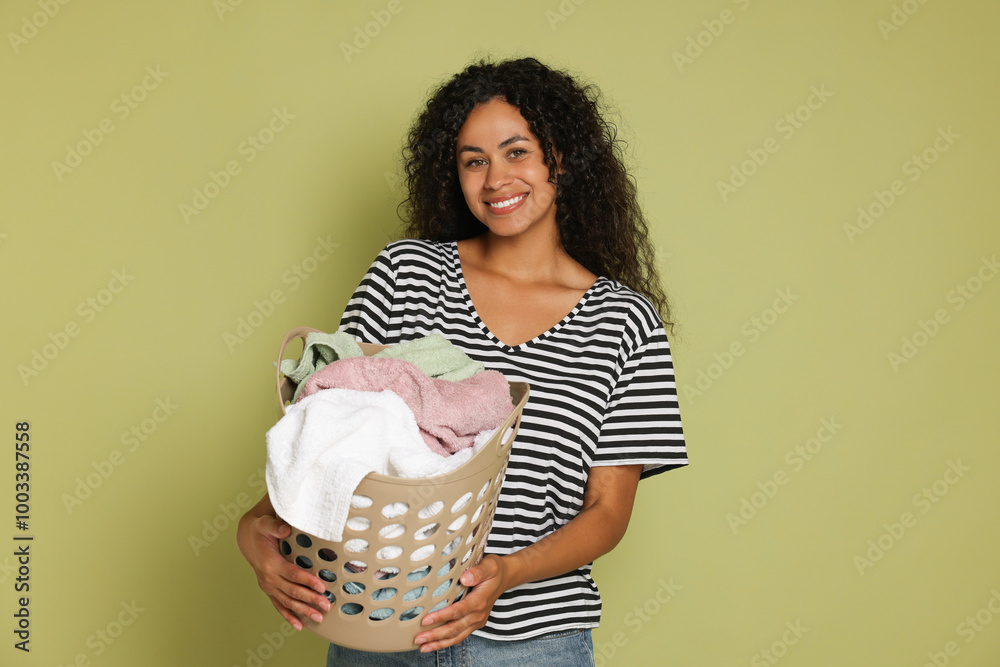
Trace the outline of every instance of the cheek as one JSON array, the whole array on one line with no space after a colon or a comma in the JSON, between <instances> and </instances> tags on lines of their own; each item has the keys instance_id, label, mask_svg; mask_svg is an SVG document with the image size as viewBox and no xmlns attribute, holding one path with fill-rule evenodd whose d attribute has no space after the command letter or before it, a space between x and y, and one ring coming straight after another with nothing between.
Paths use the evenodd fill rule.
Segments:
<instances>
[{"instance_id":1,"label":"cheek","mask_svg":"<svg viewBox=\"0 0 1000 667\"><path fill-rule=\"evenodd\" d=\"M475 189L470 179L466 176L459 175L459 185L467 202L471 200L474 196L473 193Z\"/></svg>"}]
</instances>

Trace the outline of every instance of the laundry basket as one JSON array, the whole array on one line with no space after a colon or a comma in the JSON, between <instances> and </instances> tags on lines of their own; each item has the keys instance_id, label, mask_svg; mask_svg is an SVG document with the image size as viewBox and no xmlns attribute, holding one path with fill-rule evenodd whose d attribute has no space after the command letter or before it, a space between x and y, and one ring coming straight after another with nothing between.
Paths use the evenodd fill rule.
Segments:
<instances>
[{"instance_id":1,"label":"laundry basket","mask_svg":"<svg viewBox=\"0 0 1000 667\"><path fill-rule=\"evenodd\" d=\"M355 490L342 542L326 541L292 527L292 534L280 543L281 553L290 561L326 582L331 607L320 624L303 618L303 626L332 643L359 650L387 652L417 649L412 640L418 633L441 625L420 626L424 616L462 598L467 589L458 582L462 573L481 559L492 521L509 454L529 392L527 382L509 382L514 410L484 447L458 468L440 477L408 479L369 473ZM290 330L280 345L276 378L279 404L282 414L296 387L279 370L287 343L319 330L304 327ZM359 344L366 355L373 354L386 346Z\"/></svg>"}]
</instances>

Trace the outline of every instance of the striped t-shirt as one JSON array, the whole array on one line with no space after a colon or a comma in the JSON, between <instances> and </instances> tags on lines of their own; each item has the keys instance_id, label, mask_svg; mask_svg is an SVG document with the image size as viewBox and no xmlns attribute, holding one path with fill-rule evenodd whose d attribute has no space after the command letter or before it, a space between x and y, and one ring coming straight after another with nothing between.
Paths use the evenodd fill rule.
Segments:
<instances>
[{"instance_id":1,"label":"striped t-shirt","mask_svg":"<svg viewBox=\"0 0 1000 667\"><path fill-rule=\"evenodd\" d=\"M671 355L660 317L646 298L612 280L601 276L560 323L530 341L512 347L502 343L487 329L474 308L465 284L456 243L406 240L391 243L379 253L348 304L339 328L367 343L393 344L438 332L476 361L503 373L508 380L530 383L530 394L510 456L485 552L503 556L528 546L573 519L582 508L589 470L593 466L641 464L643 478L688 464L681 426ZM509 589L497 599L486 626L475 633L491 639L518 640L567 629L597 627L602 603L588 565L565 574Z\"/></svg>"}]
</instances>

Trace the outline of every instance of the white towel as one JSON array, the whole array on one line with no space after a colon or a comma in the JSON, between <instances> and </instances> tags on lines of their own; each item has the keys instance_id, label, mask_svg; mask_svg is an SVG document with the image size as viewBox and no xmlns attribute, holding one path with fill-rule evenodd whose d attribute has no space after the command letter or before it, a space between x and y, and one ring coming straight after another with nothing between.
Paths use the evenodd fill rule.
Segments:
<instances>
[{"instance_id":1,"label":"white towel","mask_svg":"<svg viewBox=\"0 0 1000 667\"><path fill-rule=\"evenodd\" d=\"M268 431L266 478L270 499L278 516L298 529L329 541L341 541L350 508L351 498L361 480L370 472L402 477L430 477L447 473L467 461L488 437L479 437L479 447L468 448L446 458L429 450L420 433L412 412L401 398L391 391L365 392L343 389L325 389L289 406L285 416Z\"/></svg>"}]
</instances>

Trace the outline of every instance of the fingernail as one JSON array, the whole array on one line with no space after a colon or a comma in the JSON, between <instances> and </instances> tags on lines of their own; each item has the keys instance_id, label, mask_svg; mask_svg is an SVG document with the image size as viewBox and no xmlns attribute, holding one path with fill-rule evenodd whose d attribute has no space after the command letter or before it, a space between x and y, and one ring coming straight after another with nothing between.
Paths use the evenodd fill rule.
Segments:
<instances>
[{"instance_id":1,"label":"fingernail","mask_svg":"<svg viewBox=\"0 0 1000 667\"><path fill-rule=\"evenodd\" d=\"M313 613L309 616L313 621L317 623L321 623L323 619L323 617L318 613Z\"/></svg>"}]
</instances>

